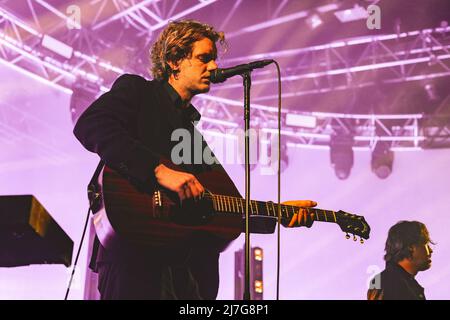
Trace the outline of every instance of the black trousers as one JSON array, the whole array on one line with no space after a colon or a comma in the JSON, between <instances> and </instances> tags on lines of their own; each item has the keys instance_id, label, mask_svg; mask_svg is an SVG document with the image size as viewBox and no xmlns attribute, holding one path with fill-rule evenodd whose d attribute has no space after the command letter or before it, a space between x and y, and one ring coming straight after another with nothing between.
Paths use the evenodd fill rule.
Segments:
<instances>
[{"instance_id":1,"label":"black trousers","mask_svg":"<svg viewBox=\"0 0 450 320\"><path fill-rule=\"evenodd\" d=\"M173 259L167 259L167 254L161 255L157 253L126 260L121 259L109 261L97 262L98 280L98 287L102 300L176 300L180 299L187 300L211 300L216 299L219 285L219 273L218 268L219 252L204 250L200 248L192 248L180 259L175 258L177 253L173 253Z\"/></svg>"}]
</instances>

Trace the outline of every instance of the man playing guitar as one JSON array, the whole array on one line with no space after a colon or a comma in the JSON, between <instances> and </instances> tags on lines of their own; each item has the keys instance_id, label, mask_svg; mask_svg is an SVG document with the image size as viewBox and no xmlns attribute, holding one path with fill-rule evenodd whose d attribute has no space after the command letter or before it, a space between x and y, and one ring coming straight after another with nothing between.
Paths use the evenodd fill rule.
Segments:
<instances>
[{"instance_id":1,"label":"man playing guitar","mask_svg":"<svg viewBox=\"0 0 450 320\"><path fill-rule=\"evenodd\" d=\"M206 197L212 200L214 210L219 208L222 200L226 202L241 196L232 181L218 162L211 164L190 162L175 166L171 160L171 151L175 144L171 137L172 131L182 128L193 134L196 130L193 122L199 120L200 115L190 102L195 95L210 91L210 72L216 69L217 41L224 42L224 33L215 31L213 27L196 21L189 20L169 23L152 47L151 53L153 80L149 81L137 75L124 74L115 81L110 91L102 95L80 116L73 133L86 149L99 155L105 166L103 170L103 207L112 214L105 221L99 215L94 218L98 237L93 257L94 267L99 274L99 289L102 299L216 299L219 283L218 261L220 252L241 233L243 224L241 215L207 220L196 225L195 210L181 210L181 224L166 220L148 219L148 215L155 215L158 207L162 207L157 189L161 188L172 195L172 204L194 203ZM313 219L300 208L285 225L289 227L311 225ZM116 228L122 228L119 236L114 238L109 231L103 232L107 220ZM273 225L263 228L255 221L252 232L264 233L273 232ZM317 203L305 200L290 203L302 207L313 207ZM215 198L210 191L235 198ZM240 209L239 202L232 201L227 205ZM137 215L153 206L154 210L149 214ZM209 148L203 139L203 150Z\"/></svg>"}]
</instances>

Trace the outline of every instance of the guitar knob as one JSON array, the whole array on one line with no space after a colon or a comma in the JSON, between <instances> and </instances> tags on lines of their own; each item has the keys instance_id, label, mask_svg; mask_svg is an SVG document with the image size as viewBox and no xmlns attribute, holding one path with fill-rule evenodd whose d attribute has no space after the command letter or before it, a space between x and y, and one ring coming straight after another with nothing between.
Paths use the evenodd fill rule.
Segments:
<instances>
[{"instance_id":1,"label":"guitar knob","mask_svg":"<svg viewBox=\"0 0 450 320\"><path fill-rule=\"evenodd\" d=\"M364 239L362 238L360 238L360 243L363 244L364 243Z\"/></svg>"},{"instance_id":2,"label":"guitar knob","mask_svg":"<svg viewBox=\"0 0 450 320\"><path fill-rule=\"evenodd\" d=\"M346 239L350 239L350 236L347 232L345 236Z\"/></svg>"},{"instance_id":3,"label":"guitar knob","mask_svg":"<svg viewBox=\"0 0 450 320\"><path fill-rule=\"evenodd\" d=\"M353 241L357 241L357 238L354 234L353 237Z\"/></svg>"}]
</instances>

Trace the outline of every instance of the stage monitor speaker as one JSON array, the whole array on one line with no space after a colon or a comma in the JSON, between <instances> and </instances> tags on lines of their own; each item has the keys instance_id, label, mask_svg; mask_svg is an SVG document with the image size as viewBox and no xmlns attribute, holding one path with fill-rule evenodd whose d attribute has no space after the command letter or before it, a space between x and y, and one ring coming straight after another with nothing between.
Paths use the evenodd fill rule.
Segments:
<instances>
[{"instance_id":1,"label":"stage monitor speaker","mask_svg":"<svg viewBox=\"0 0 450 320\"><path fill-rule=\"evenodd\" d=\"M0 196L0 267L10 267L23 266L33 264L63 264L68 267L71 265L73 250L73 242L70 238L51 216L38 200L32 195L14 195L12 196Z\"/></svg>"}]
</instances>

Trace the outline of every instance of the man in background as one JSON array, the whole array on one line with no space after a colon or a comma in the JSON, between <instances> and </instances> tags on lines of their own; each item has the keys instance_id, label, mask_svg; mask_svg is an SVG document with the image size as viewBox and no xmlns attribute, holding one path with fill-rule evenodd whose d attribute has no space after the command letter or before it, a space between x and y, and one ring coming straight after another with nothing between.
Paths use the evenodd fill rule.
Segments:
<instances>
[{"instance_id":1,"label":"man in background","mask_svg":"<svg viewBox=\"0 0 450 320\"><path fill-rule=\"evenodd\" d=\"M423 223L416 221L401 221L390 228L385 247L385 255L386 267L384 271L374 277L371 282L367 295L368 300L425 300L424 288L416 281L415 277L418 272L428 270L431 266L431 255L433 251L429 244L434 244L431 240L427 228Z\"/></svg>"}]
</instances>

